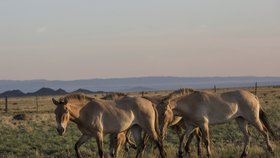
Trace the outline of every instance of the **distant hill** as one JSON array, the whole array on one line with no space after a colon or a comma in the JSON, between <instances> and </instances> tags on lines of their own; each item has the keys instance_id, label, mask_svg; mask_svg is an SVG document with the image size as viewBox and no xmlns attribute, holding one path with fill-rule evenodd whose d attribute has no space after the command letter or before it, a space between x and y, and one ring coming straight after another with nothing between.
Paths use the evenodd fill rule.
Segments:
<instances>
[{"instance_id":1,"label":"distant hill","mask_svg":"<svg viewBox=\"0 0 280 158\"><path fill-rule=\"evenodd\" d=\"M27 95L26 94L19 90L8 90L10 91L6 91L0 94L0 97L7 97L5 96L14 97L19 97Z\"/></svg>"},{"instance_id":2,"label":"distant hill","mask_svg":"<svg viewBox=\"0 0 280 158\"><path fill-rule=\"evenodd\" d=\"M62 89L54 90L50 88L46 88L44 87L32 93L28 93L25 95L34 96L41 96L56 95L63 95L68 93L66 91Z\"/></svg>"},{"instance_id":3,"label":"distant hill","mask_svg":"<svg viewBox=\"0 0 280 158\"><path fill-rule=\"evenodd\" d=\"M280 77L266 77L242 76L240 77L146 77L124 78L99 79L77 80L68 81L48 80L27 80L23 81L11 80L0 80L0 93L13 89L17 89L25 93L29 92L33 92L43 87L47 87L53 89L58 89L60 88L68 92L74 91L78 89L86 89L93 92L100 91L120 92L133 91L157 90L173 90L185 87L196 89L205 88L212 88L215 84L217 88L244 87L253 87L255 82L258 82L258 85L261 86L280 85Z\"/></svg>"},{"instance_id":4,"label":"distant hill","mask_svg":"<svg viewBox=\"0 0 280 158\"><path fill-rule=\"evenodd\" d=\"M121 91L124 92L136 92L149 91L157 91L157 89L150 88L144 87L133 87L135 88L125 89Z\"/></svg>"},{"instance_id":5,"label":"distant hill","mask_svg":"<svg viewBox=\"0 0 280 158\"><path fill-rule=\"evenodd\" d=\"M34 92L24 93L22 91L18 90L14 90L6 91L0 94L1 99L2 98L7 96L10 97L14 97L31 96L47 96L64 95L69 93L66 91L60 88L61 89L54 90L50 88L43 87L38 90ZM78 89L78 90L71 92L74 93L83 93L87 94L96 93L85 89Z\"/></svg>"},{"instance_id":6,"label":"distant hill","mask_svg":"<svg viewBox=\"0 0 280 158\"><path fill-rule=\"evenodd\" d=\"M79 89L72 92L73 93L81 93L88 94L97 93L86 89L80 89L82 88Z\"/></svg>"}]
</instances>

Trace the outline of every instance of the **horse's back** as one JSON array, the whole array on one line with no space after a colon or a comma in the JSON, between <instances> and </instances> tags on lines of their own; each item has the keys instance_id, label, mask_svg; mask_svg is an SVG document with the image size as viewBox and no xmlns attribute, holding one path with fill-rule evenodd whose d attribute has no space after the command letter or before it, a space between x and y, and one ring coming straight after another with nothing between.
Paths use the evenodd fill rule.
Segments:
<instances>
[{"instance_id":1,"label":"horse's back","mask_svg":"<svg viewBox=\"0 0 280 158\"><path fill-rule=\"evenodd\" d=\"M95 99L83 107L80 112L81 123L85 125L86 125L94 130L101 130L106 133L115 132L119 132L127 129L133 121L134 117L132 111L126 108L120 108L115 101L109 100L107 100Z\"/></svg>"},{"instance_id":2,"label":"horse's back","mask_svg":"<svg viewBox=\"0 0 280 158\"><path fill-rule=\"evenodd\" d=\"M183 115L190 117L195 120L200 121L205 121L205 118L211 124L223 123L224 122L235 117L238 113L238 105L236 100L231 98L223 97L223 94L220 94L208 92L195 92L187 96L182 98L179 102L179 104L183 105L184 103L188 105L184 111L184 106L181 106L182 109L179 111L183 111L187 112Z\"/></svg>"},{"instance_id":3,"label":"horse's back","mask_svg":"<svg viewBox=\"0 0 280 158\"><path fill-rule=\"evenodd\" d=\"M258 114L259 107L259 103L257 98L255 95L248 91L242 90L235 90L237 91L232 91L219 94L215 95L214 93L211 98L212 98L209 104L211 105L209 109L209 111L208 115L212 114L211 115L211 117L216 119L212 119L213 122L222 122L226 120L229 120L234 119L237 117L246 117L249 115L256 115L256 111Z\"/></svg>"},{"instance_id":4,"label":"horse's back","mask_svg":"<svg viewBox=\"0 0 280 158\"><path fill-rule=\"evenodd\" d=\"M126 130L126 129L135 124L140 124L144 121L151 118L154 119L155 115L154 112L155 113L151 102L143 98L139 97L127 97L129 96L113 101L101 100L94 106L99 106L100 110L101 109L100 113L102 113L102 121L105 133L109 133L117 130L122 131Z\"/></svg>"},{"instance_id":5,"label":"horse's back","mask_svg":"<svg viewBox=\"0 0 280 158\"><path fill-rule=\"evenodd\" d=\"M260 104L257 96L248 91L242 90L236 90L238 91L233 91L228 93L227 95L231 96L230 97L235 99L238 104L239 112L240 110L240 115L242 115L244 117L250 114L253 115L255 116L253 117L258 117L259 110L260 108Z\"/></svg>"}]
</instances>

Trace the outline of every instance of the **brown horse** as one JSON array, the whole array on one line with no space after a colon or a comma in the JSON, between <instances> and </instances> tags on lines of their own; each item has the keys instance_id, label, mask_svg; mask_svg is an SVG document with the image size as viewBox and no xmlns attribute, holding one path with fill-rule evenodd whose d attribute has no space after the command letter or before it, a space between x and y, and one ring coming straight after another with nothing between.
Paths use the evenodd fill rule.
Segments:
<instances>
[{"instance_id":1,"label":"brown horse","mask_svg":"<svg viewBox=\"0 0 280 158\"><path fill-rule=\"evenodd\" d=\"M128 151L128 148L131 147L134 149L137 149L137 146L132 142L130 138L131 134L130 130L128 130L118 133L114 133L110 134L110 153L111 157L113 157L117 158L121 149L122 146L125 145L125 150ZM109 93L105 96L100 99L109 100L119 100L123 98L124 97L129 97L125 94L123 93L119 93L111 92L113 93Z\"/></svg>"},{"instance_id":2,"label":"brown horse","mask_svg":"<svg viewBox=\"0 0 280 158\"><path fill-rule=\"evenodd\" d=\"M167 96L161 96L161 95L149 97L145 96L142 98L144 98L151 101L155 106L159 114L158 117L159 123L161 127L161 129L165 129L164 125L171 128L171 129L175 131L180 141L180 146L178 152L178 156L181 157L183 156L183 146L185 150L185 151L189 156L190 154L190 145L192 140L195 135L197 139L197 154L200 158L201 152L201 142L200 144L201 137L201 133L199 129L200 128L195 129L189 137L186 143L186 137L185 133L182 133L182 130L185 130L185 126L182 117L177 116L173 116L173 113L171 109L166 109L166 107L161 103L167 98L174 98L193 92L193 90L191 89L180 89L171 93ZM127 144L128 144L133 148L135 148L135 144L130 140L128 135L131 131L125 131L125 132L113 134L110 135L110 143L111 153L112 157L117 157L118 154L121 149L121 147L125 144L127 150ZM111 100L117 100L127 96L126 94L120 93L110 93L100 99ZM149 139L148 135L144 134L144 146L142 152L143 152ZM161 133L163 138L166 136L167 132L165 131ZM162 123L165 122L165 124Z\"/></svg>"},{"instance_id":3,"label":"brown horse","mask_svg":"<svg viewBox=\"0 0 280 158\"><path fill-rule=\"evenodd\" d=\"M183 148L184 148L187 155L190 155L190 147L193 137L196 136L197 142L197 154L200 158L201 154L201 142L200 144L201 138L201 133L199 129L200 128L197 128L192 132L188 138L187 140L186 136L184 132L182 135L182 130L185 130L185 127L184 122L181 116L174 116L172 111L169 107L164 105L164 101L180 97L186 95L188 95L195 91L192 89L180 89L173 92L166 96L143 97L149 100L155 104L159 115L159 123L162 133L162 138L166 137L167 133L167 127L169 127L176 132L177 135L180 141L180 144L178 152L178 156L181 157L183 156Z\"/></svg>"},{"instance_id":4,"label":"brown horse","mask_svg":"<svg viewBox=\"0 0 280 158\"><path fill-rule=\"evenodd\" d=\"M142 129L153 139L157 146L159 150L161 157L166 157L166 154L163 148L162 140L159 137L159 131L157 127L157 113L152 103L144 98L136 97L125 97L116 101L112 101L90 98L84 95L80 94L71 94L60 98L58 101L53 98L53 102L56 106L55 112L57 124L58 125L57 130L60 135L63 135L65 133L67 125L70 120L77 124L80 131L81 131L82 135L75 145L75 149L77 157L81 158L81 154L79 150L79 147L92 137L95 137L97 142L99 154L100 158L104 158L103 143L103 133L120 133L130 128L136 142L138 149L136 157L138 157L142 146L141 133Z\"/></svg>"},{"instance_id":5,"label":"brown horse","mask_svg":"<svg viewBox=\"0 0 280 158\"><path fill-rule=\"evenodd\" d=\"M210 157L211 155L210 143L209 134L209 130L208 126L211 125L224 123L234 119L236 120L244 136L244 148L241 157L247 156L248 152L250 137L247 127L248 123L252 124L255 128L259 130L265 138L268 149L270 152L274 152L269 139L269 134L270 132L274 138L274 134L269 124L266 116L263 110L260 105L257 97L250 92L241 90L236 91L228 92L220 94L205 92L195 92L189 95L185 95L174 99L169 99L167 104L165 105L169 108L174 112L174 115L182 116L184 120L186 127L186 135L188 135L194 128L199 127L202 133L203 138L207 149L207 156Z\"/></svg>"}]
</instances>

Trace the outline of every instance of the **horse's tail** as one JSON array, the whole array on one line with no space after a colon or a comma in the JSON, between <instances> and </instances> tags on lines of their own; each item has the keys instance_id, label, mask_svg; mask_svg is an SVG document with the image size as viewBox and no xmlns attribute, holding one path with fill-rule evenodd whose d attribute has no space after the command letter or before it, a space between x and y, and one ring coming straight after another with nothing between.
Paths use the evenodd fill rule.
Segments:
<instances>
[{"instance_id":1,"label":"horse's tail","mask_svg":"<svg viewBox=\"0 0 280 158\"><path fill-rule=\"evenodd\" d=\"M155 106L156 105L152 103L153 108L155 112L155 129L158 136L158 137L161 137L159 125L158 116L158 112ZM162 138L158 138L160 139Z\"/></svg>"},{"instance_id":2,"label":"horse's tail","mask_svg":"<svg viewBox=\"0 0 280 158\"><path fill-rule=\"evenodd\" d=\"M259 116L261 121L265 127L272 136L275 140L276 138L276 136L271 127L268 121L268 119L265 113L261 107L259 111Z\"/></svg>"}]
</instances>

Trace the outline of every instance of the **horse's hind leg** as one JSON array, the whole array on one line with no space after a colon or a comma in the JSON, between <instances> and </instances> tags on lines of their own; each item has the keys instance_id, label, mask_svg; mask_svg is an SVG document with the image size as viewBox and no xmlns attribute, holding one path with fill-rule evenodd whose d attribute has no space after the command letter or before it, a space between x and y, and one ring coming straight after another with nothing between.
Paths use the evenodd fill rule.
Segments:
<instances>
[{"instance_id":1,"label":"horse's hind leg","mask_svg":"<svg viewBox=\"0 0 280 158\"><path fill-rule=\"evenodd\" d=\"M143 141L141 137L141 131L142 131L141 127L140 127L137 125L134 126L130 128L130 129L136 143L137 147L137 151L136 158L141 157L143 157Z\"/></svg>"},{"instance_id":2,"label":"horse's hind leg","mask_svg":"<svg viewBox=\"0 0 280 158\"><path fill-rule=\"evenodd\" d=\"M122 146L125 144L126 140L126 132L122 132L118 133L114 133L110 135L110 145L111 153L110 151L111 156L115 158L118 157L120 151Z\"/></svg>"},{"instance_id":3,"label":"horse's hind leg","mask_svg":"<svg viewBox=\"0 0 280 158\"><path fill-rule=\"evenodd\" d=\"M197 142L196 141L197 145L196 143L197 147L197 153L198 157L202 157L201 143L201 139L202 135L200 129L198 128L196 128L195 131Z\"/></svg>"},{"instance_id":4,"label":"horse's hind leg","mask_svg":"<svg viewBox=\"0 0 280 158\"><path fill-rule=\"evenodd\" d=\"M211 157L210 141L209 130L208 121L206 118L203 123L200 127L201 133L202 133L202 137L204 140L205 145L207 152L207 156L210 157Z\"/></svg>"},{"instance_id":5,"label":"horse's hind leg","mask_svg":"<svg viewBox=\"0 0 280 158\"><path fill-rule=\"evenodd\" d=\"M157 147L159 150L161 157L161 158L165 158L166 157L166 153L163 147L163 143L162 139L159 138L159 133L158 135L155 129L153 125L152 127L152 124L149 124L149 126L145 128L147 133L150 137L155 143Z\"/></svg>"},{"instance_id":6,"label":"horse's hind leg","mask_svg":"<svg viewBox=\"0 0 280 158\"><path fill-rule=\"evenodd\" d=\"M259 119L257 119L251 124L258 129L262 134L265 138L266 140L267 147L270 153L271 151L273 154L273 149L269 139L269 133L267 129L261 122Z\"/></svg>"},{"instance_id":7,"label":"horse's hind leg","mask_svg":"<svg viewBox=\"0 0 280 158\"><path fill-rule=\"evenodd\" d=\"M75 146L76 156L79 158L81 158L82 157L80 151L79 152L79 147L91 138L91 136L85 135L83 134L76 143Z\"/></svg>"},{"instance_id":8,"label":"horse's hind leg","mask_svg":"<svg viewBox=\"0 0 280 158\"><path fill-rule=\"evenodd\" d=\"M239 127L243 134L244 138L244 147L241 157L246 157L248 155L248 151L250 142L250 135L248 129L248 122L244 119L240 117L238 118L236 118L237 124L238 122Z\"/></svg>"},{"instance_id":9,"label":"horse's hind leg","mask_svg":"<svg viewBox=\"0 0 280 158\"><path fill-rule=\"evenodd\" d=\"M114 158L116 151L117 140L118 142L117 138L118 139L117 134L118 133L111 133L109 137L110 142L109 146L110 150L110 154L112 158L113 156Z\"/></svg>"},{"instance_id":10,"label":"horse's hind leg","mask_svg":"<svg viewBox=\"0 0 280 158\"><path fill-rule=\"evenodd\" d=\"M150 139L149 135L145 132L144 131L143 142L143 150L145 150L148 142Z\"/></svg>"},{"instance_id":11,"label":"horse's hind leg","mask_svg":"<svg viewBox=\"0 0 280 158\"><path fill-rule=\"evenodd\" d=\"M100 158L104 158L104 154L103 143L103 133L101 132L97 132L96 135L96 139L98 147L98 150Z\"/></svg>"}]
</instances>

